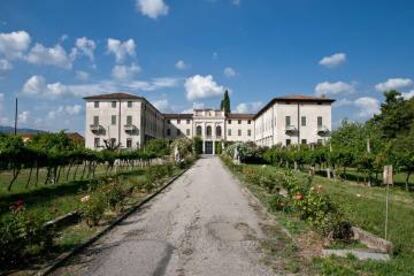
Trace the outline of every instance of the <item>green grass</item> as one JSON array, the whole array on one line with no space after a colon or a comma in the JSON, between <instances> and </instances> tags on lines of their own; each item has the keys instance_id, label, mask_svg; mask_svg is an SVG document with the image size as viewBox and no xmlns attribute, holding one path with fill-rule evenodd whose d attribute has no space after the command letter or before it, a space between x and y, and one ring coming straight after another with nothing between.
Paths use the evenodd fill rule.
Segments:
<instances>
[{"instance_id":1,"label":"green grass","mask_svg":"<svg viewBox=\"0 0 414 276\"><path fill-rule=\"evenodd\" d=\"M315 270L324 275L414 275L414 195L399 188L400 187L391 188L391 193L389 220L389 235L388 239L392 241L395 247L395 251L390 262L359 261L354 258L315 258L312 265ZM385 205L386 189L383 187L369 187L350 181L331 180L324 177L315 176L313 180L313 184L322 186L325 191L344 213L346 218L355 225L380 237L384 237ZM307 229L303 222L299 222L296 218L281 212L275 212L278 219L293 234L299 234ZM267 199L266 193L262 188L255 185L247 184L248 188L266 205ZM307 175L298 171L296 175L304 181ZM269 165L264 169L269 171L282 170ZM258 169L259 165L243 165ZM236 174L243 179L242 173L236 171ZM354 247L360 247L358 244Z\"/></svg>"}]
</instances>

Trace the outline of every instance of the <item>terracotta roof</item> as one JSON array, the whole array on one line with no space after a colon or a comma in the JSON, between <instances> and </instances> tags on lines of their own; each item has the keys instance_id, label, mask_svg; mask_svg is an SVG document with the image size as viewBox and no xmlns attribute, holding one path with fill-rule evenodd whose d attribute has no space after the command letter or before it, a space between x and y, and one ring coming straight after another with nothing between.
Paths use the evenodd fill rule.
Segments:
<instances>
[{"instance_id":1,"label":"terracotta roof","mask_svg":"<svg viewBox=\"0 0 414 276\"><path fill-rule=\"evenodd\" d=\"M255 114L238 113L230 113L226 115L226 118L233 119L253 119L255 115Z\"/></svg>"},{"instance_id":2,"label":"terracotta roof","mask_svg":"<svg viewBox=\"0 0 414 276\"><path fill-rule=\"evenodd\" d=\"M109 93L91 96L84 97L83 99L88 100L130 100L143 99L142 97L127 93L121 92L117 92L119 93Z\"/></svg>"},{"instance_id":3,"label":"terracotta roof","mask_svg":"<svg viewBox=\"0 0 414 276\"><path fill-rule=\"evenodd\" d=\"M336 100L332 99L323 97L319 97L303 95L286 95L288 96L276 97L271 100L261 109L255 114L254 119L261 115L263 113L271 106L276 102L282 102L307 103L311 102L318 103L326 102L324 103L332 103Z\"/></svg>"},{"instance_id":4,"label":"terracotta roof","mask_svg":"<svg viewBox=\"0 0 414 276\"><path fill-rule=\"evenodd\" d=\"M190 120L193 116L193 114L189 113L180 113L174 114L170 113L172 114L163 114L165 118L190 118Z\"/></svg>"}]
</instances>

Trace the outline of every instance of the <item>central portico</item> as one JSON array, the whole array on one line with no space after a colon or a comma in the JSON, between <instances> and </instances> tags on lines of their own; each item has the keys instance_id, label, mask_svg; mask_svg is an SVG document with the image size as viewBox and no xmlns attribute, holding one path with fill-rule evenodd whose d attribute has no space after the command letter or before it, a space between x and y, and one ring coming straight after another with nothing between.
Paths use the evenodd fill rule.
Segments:
<instances>
[{"instance_id":1,"label":"central portico","mask_svg":"<svg viewBox=\"0 0 414 276\"><path fill-rule=\"evenodd\" d=\"M194 109L193 113L194 129L196 135L202 139L202 150L204 154L215 154L216 150L215 147L216 141L223 141L225 138L225 121L226 119L224 111L220 110L212 109Z\"/></svg>"}]
</instances>

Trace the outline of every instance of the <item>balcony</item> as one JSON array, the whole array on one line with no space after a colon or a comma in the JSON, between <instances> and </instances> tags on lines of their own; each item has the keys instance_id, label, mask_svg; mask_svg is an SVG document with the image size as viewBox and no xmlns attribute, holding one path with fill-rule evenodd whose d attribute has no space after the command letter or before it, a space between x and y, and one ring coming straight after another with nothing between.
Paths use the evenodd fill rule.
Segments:
<instances>
[{"instance_id":1,"label":"balcony","mask_svg":"<svg viewBox=\"0 0 414 276\"><path fill-rule=\"evenodd\" d=\"M131 133L135 133L137 131L137 127L135 125L131 124L128 124L124 125L124 128L125 132Z\"/></svg>"},{"instance_id":2,"label":"balcony","mask_svg":"<svg viewBox=\"0 0 414 276\"><path fill-rule=\"evenodd\" d=\"M285 132L287 134L293 134L297 132L297 128L296 127L292 125L288 125L287 127L286 125Z\"/></svg>"},{"instance_id":3,"label":"balcony","mask_svg":"<svg viewBox=\"0 0 414 276\"><path fill-rule=\"evenodd\" d=\"M325 126L321 125L322 126L318 126L317 129L317 134L321 136L326 135L331 131Z\"/></svg>"},{"instance_id":4,"label":"balcony","mask_svg":"<svg viewBox=\"0 0 414 276\"><path fill-rule=\"evenodd\" d=\"M91 124L90 127L91 132L95 133L99 133L103 131L104 130L103 126L102 126L98 124Z\"/></svg>"}]
</instances>

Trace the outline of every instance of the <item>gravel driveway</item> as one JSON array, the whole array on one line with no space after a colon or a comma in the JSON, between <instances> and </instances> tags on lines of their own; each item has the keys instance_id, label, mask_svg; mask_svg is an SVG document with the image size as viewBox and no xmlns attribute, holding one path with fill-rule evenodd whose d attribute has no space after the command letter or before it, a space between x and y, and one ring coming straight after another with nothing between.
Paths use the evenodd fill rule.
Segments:
<instances>
[{"instance_id":1,"label":"gravel driveway","mask_svg":"<svg viewBox=\"0 0 414 276\"><path fill-rule=\"evenodd\" d=\"M56 275L68 274L73 275L224 275L273 275L272 270L261 262L262 253L259 248L259 240L265 238L260 226L265 220L254 210L250 201L235 178L224 167L220 160L214 157L207 157L197 161L195 165L178 179L167 189L94 244L67 265L54 273Z\"/></svg>"}]
</instances>

